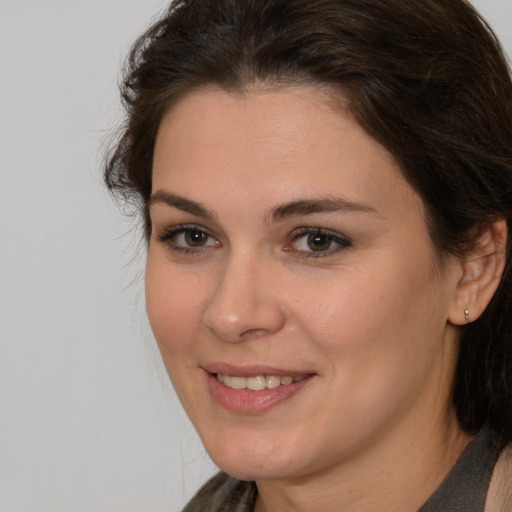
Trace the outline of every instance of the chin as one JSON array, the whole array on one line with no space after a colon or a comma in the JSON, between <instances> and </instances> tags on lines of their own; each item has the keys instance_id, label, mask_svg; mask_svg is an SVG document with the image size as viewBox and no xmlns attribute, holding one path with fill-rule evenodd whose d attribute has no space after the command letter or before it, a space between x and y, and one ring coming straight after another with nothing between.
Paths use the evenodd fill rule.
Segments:
<instances>
[{"instance_id":1,"label":"chin","mask_svg":"<svg viewBox=\"0 0 512 512\"><path fill-rule=\"evenodd\" d=\"M221 441L206 441L205 446L208 453L215 464L223 471L236 479L248 481L267 479L278 479L290 477L297 466L295 458L282 440L270 439L260 436L251 440L251 436L246 436L244 440L234 434Z\"/></svg>"},{"instance_id":2,"label":"chin","mask_svg":"<svg viewBox=\"0 0 512 512\"><path fill-rule=\"evenodd\" d=\"M216 465L223 471L229 475L239 480L247 481L270 480L276 480L288 478L296 476L292 470L291 472L290 464L284 464L280 461L273 459L268 459L262 464L257 461L252 461L242 460L238 461L232 460L226 460L222 457L219 461L213 459Z\"/></svg>"}]
</instances>

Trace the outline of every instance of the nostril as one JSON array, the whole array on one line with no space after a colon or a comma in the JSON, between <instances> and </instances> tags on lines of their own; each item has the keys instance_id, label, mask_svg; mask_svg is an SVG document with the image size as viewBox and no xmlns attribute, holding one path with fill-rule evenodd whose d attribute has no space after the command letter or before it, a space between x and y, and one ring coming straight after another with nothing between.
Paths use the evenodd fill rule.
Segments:
<instances>
[{"instance_id":1,"label":"nostril","mask_svg":"<svg viewBox=\"0 0 512 512\"><path fill-rule=\"evenodd\" d=\"M265 337L274 333L270 330L258 328L256 329L249 329L245 331L240 334L240 339L257 339Z\"/></svg>"}]
</instances>

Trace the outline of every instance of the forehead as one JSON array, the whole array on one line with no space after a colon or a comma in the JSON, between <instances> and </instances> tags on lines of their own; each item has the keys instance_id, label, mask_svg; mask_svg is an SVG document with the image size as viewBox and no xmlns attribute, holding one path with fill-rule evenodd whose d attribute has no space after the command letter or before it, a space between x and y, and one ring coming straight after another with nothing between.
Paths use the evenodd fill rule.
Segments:
<instances>
[{"instance_id":1,"label":"forehead","mask_svg":"<svg viewBox=\"0 0 512 512\"><path fill-rule=\"evenodd\" d=\"M413 203L417 206L419 199L404 179L392 155L360 127L345 110L333 107L333 102L326 92L310 88L288 88L273 91L259 90L244 94L234 94L218 90L199 90L183 98L163 118L156 141L153 165L153 192L162 188L207 203L212 199L235 196L247 205L266 196L284 202L307 196L339 195L354 201L386 199L400 200L395 204L410 208Z\"/></svg>"}]
</instances>

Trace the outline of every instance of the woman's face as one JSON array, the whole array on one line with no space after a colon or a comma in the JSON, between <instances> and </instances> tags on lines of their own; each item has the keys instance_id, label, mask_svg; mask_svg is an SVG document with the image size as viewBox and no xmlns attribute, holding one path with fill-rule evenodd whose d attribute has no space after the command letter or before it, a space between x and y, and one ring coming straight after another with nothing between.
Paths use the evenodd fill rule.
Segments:
<instances>
[{"instance_id":1,"label":"woman's face","mask_svg":"<svg viewBox=\"0 0 512 512\"><path fill-rule=\"evenodd\" d=\"M308 475L372 453L384 453L395 443L417 435L425 425L444 420L451 412L449 396L456 356L457 330L448 321L461 271L458 261L449 260L440 272L419 197L403 179L393 158L348 116L329 108L323 92L297 88L238 95L212 90L199 91L184 98L162 119L154 154L153 196L150 205L152 229L147 263L146 288L149 319L173 385L213 460L226 472L244 479L279 478Z\"/></svg>"}]
</instances>

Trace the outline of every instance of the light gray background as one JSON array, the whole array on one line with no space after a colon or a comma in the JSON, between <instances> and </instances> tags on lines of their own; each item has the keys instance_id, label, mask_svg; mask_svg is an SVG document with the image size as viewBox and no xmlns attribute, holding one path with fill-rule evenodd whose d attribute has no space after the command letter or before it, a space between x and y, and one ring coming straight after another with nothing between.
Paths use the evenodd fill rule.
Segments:
<instances>
[{"instance_id":1,"label":"light gray background","mask_svg":"<svg viewBox=\"0 0 512 512\"><path fill-rule=\"evenodd\" d=\"M102 187L100 174L101 142L120 117L117 86L120 64L133 40L166 4L165 0L0 0L0 512L178 512L197 487L214 471L171 390L145 318L142 285L144 250L137 246L138 233L129 233L130 224L123 220ZM508 53L512 55L512 0L480 0L475 2L498 32Z\"/></svg>"}]
</instances>

